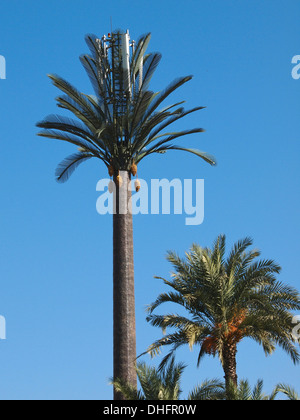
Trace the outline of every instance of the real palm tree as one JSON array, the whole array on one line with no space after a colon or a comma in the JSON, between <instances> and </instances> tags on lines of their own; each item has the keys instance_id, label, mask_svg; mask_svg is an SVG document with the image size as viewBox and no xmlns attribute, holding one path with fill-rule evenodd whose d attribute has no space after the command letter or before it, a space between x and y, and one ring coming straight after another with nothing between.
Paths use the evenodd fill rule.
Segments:
<instances>
[{"instance_id":1,"label":"real palm tree","mask_svg":"<svg viewBox=\"0 0 300 420\"><path fill-rule=\"evenodd\" d=\"M284 394L288 400L293 400L293 401L297 400L300 401L300 396L293 387L290 386L282 383L279 383L275 388L272 394L274 395L274 398L280 393Z\"/></svg>"},{"instance_id":2,"label":"real palm tree","mask_svg":"<svg viewBox=\"0 0 300 420\"><path fill-rule=\"evenodd\" d=\"M124 396L126 400L174 400L172 401L179 400L182 393L180 386L182 376L185 366L181 363L176 364L173 356L162 370L154 367L150 367L143 363L137 363L137 373L142 390L138 390L134 387L120 379L112 380L112 383L120 393ZM187 400L213 400L222 399L224 396L224 386L218 379L214 379L210 380L205 380L202 384L195 387L189 394Z\"/></svg>"},{"instance_id":3,"label":"real palm tree","mask_svg":"<svg viewBox=\"0 0 300 420\"><path fill-rule=\"evenodd\" d=\"M243 400L244 401L253 401L258 400L256 401L269 400L274 400L277 394L274 392L269 396L263 393L263 380L258 380L256 384L252 390L248 380L241 380L237 385L232 383L227 386L225 398L228 400L233 401Z\"/></svg>"},{"instance_id":4,"label":"real palm tree","mask_svg":"<svg viewBox=\"0 0 300 420\"><path fill-rule=\"evenodd\" d=\"M122 394L126 400L179 400L182 393L180 386L181 377L185 366L181 364L175 365L173 357L169 365L165 366L163 370L148 366L144 363L139 363L137 367L137 372L141 385L140 391L119 379L110 381ZM269 395L263 392L263 380L258 380L252 390L248 380L242 380L236 385L231 382L226 388L224 383L217 379L207 379L193 389L188 395L187 400L198 400L205 401L209 400L250 401L272 401L276 400L279 394L283 394L287 400L300 400L300 398L295 389L288 385L282 384L278 384Z\"/></svg>"},{"instance_id":5,"label":"real palm tree","mask_svg":"<svg viewBox=\"0 0 300 420\"><path fill-rule=\"evenodd\" d=\"M263 380L258 380L252 391L248 380L241 380L237 386L231 384L227 389L225 397L228 400L240 400L253 401L257 400L260 401L264 400L268 401L272 401L276 400L278 395L282 394L289 400L299 400L300 398L294 389L288 385L282 384L278 384L271 393L270 395L263 393Z\"/></svg>"},{"instance_id":6,"label":"real palm tree","mask_svg":"<svg viewBox=\"0 0 300 420\"><path fill-rule=\"evenodd\" d=\"M113 254L114 346L114 377L122 378L134 385L136 384L135 360L136 355L134 279L132 216L128 209L131 193L131 177L136 174L137 166L144 158L154 154L161 154L171 150L177 150L190 152L212 165L216 164L215 159L207 154L198 150L185 148L172 143L175 139L190 134L203 132L202 127L178 132L164 132L167 127L191 113L204 108L200 106L186 111L182 106L183 101L160 109L161 105L169 95L193 77L189 76L177 79L161 92L152 92L148 88L152 76L161 58L159 53L145 54L150 38L150 34L141 37L138 42L133 44L134 50L130 58L124 49L129 48L128 35L118 31L100 39L93 35L87 35L86 40L92 55L84 55L80 58L95 90L95 95L84 94L64 79L56 75L49 75L54 85L64 93L57 98L58 107L71 112L76 118L75 120L64 116L51 115L36 125L44 130L38 134L43 137L65 141L79 147L78 151L65 159L57 168L56 177L59 182L65 182L78 165L92 158L97 158L105 164L116 185L115 193L116 207L113 217ZM121 394L115 393L115 399L119 398Z\"/></svg>"},{"instance_id":7,"label":"real palm tree","mask_svg":"<svg viewBox=\"0 0 300 420\"><path fill-rule=\"evenodd\" d=\"M247 250L252 244L251 238L246 238L236 243L226 259L225 254L225 235L219 235L212 249L204 248L194 244L183 260L175 252L169 252L167 258L174 268L171 280L162 279L166 285L171 287L173 291L160 294L154 303L149 306L147 320L154 326L162 328L165 333L170 329L169 333L152 344L147 351L152 356L158 354L163 346L171 346L171 351L162 359L161 367L180 346L188 344L191 348L195 345L199 346L198 365L204 355L218 355L223 368L227 387L232 383L237 386L236 356L238 343L248 336L262 346L267 356L271 354L278 345L289 354L294 363L298 363L300 358L292 332L293 327L291 311L300 309L300 303L298 291L276 280L276 276L282 269L272 260L256 260L260 255L259 250ZM183 308L186 315L178 314L157 315L153 313L156 308L167 302L176 304Z\"/></svg>"}]
</instances>

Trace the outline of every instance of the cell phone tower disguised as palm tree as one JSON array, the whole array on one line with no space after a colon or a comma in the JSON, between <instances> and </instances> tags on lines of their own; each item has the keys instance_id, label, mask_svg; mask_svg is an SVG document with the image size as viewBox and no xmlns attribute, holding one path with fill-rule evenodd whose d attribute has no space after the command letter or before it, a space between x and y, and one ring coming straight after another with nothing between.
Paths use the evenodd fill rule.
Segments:
<instances>
[{"instance_id":1,"label":"cell phone tower disguised as palm tree","mask_svg":"<svg viewBox=\"0 0 300 420\"><path fill-rule=\"evenodd\" d=\"M116 31L100 38L94 35L87 35L86 40L92 55L84 55L80 58L94 88L95 95L83 94L68 82L57 75L49 75L54 85L65 94L57 98L58 106L69 111L75 116L76 120L61 116L51 115L36 125L44 130L37 134L44 137L66 141L78 147L78 151L65 159L57 168L56 177L59 182L65 182L79 164L93 157L100 159L106 166L114 182L116 209L113 216L113 266L114 368L114 379L119 378L136 387L137 382L135 364L136 352L135 311L132 214L127 208L131 193L130 187L131 179L137 172L137 166L146 156L165 153L170 150L177 150L190 152L212 165L216 163L213 157L196 149L188 149L170 143L175 139L190 134L204 132L202 128L169 133L164 131L168 126L189 114L204 108L200 106L186 111L182 106L184 101L159 109L163 101L174 91L193 77L189 76L178 78L163 91L154 93L148 89L151 78L161 58L159 53L145 54L151 34L144 35L136 42L130 40L129 32ZM122 395L115 390L114 399L122 399Z\"/></svg>"}]
</instances>

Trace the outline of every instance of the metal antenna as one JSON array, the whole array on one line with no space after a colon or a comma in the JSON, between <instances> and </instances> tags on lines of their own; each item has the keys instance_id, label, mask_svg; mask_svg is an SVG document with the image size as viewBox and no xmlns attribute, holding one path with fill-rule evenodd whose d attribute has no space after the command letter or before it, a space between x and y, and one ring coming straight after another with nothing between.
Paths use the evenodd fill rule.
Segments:
<instances>
[{"instance_id":1,"label":"metal antenna","mask_svg":"<svg viewBox=\"0 0 300 420\"><path fill-rule=\"evenodd\" d=\"M122 45L121 43L122 50L121 48L122 54L122 64L124 76L124 89L125 91L129 96L131 98L130 74L130 49L129 51L130 39L129 32L128 29L126 33L121 35Z\"/></svg>"}]
</instances>

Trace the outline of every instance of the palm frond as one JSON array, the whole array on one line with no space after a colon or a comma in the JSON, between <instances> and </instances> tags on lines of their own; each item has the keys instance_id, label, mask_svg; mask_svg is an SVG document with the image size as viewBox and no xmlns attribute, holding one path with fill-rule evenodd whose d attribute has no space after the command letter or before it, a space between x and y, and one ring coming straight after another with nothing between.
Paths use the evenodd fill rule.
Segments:
<instances>
[{"instance_id":1,"label":"palm frond","mask_svg":"<svg viewBox=\"0 0 300 420\"><path fill-rule=\"evenodd\" d=\"M138 72L141 62L144 58L145 53L150 41L151 37L151 33L148 33L140 37L136 44L134 52L131 59L131 78L134 78Z\"/></svg>"},{"instance_id":2,"label":"palm frond","mask_svg":"<svg viewBox=\"0 0 300 420\"><path fill-rule=\"evenodd\" d=\"M145 398L143 394L134 387L123 380L119 378L114 379L112 377L109 381L111 385L113 385L116 391L121 393L126 400L130 401L145 400Z\"/></svg>"},{"instance_id":3,"label":"palm frond","mask_svg":"<svg viewBox=\"0 0 300 420\"><path fill-rule=\"evenodd\" d=\"M217 164L215 157L207 153L196 149L180 147L181 146L171 146L167 148L169 149L167 150L171 150L184 151L190 153L191 153L199 157L211 165L214 166Z\"/></svg>"},{"instance_id":4,"label":"palm frond","mask_svg":"<svg viewBox=\"0 0 300 420\"><path fill-rule=\"evenodd\" d=\"M217 379L209 379L211 380L206 380L199 385L194 388L189 394L187 399L190 400L198 400L202 401L207 400L205 401L212 400L222 400L225 398L224 389L224 383Z\"/></svg>"},{"instance_id":5,"label":"palm frond","mask_svg":"<svg viewBox=\"0 0 300 420\"><path fill-rule=\"evenodd\" d=\"M87 115L95 127L99 124L99 115L95 114L95 109L91 107L83 94L79 92L76 88L67 81L57 75L49 74L48 76L52 81L55 86L67 95L67 98L72 100L74 104L76 104L79 110L80 110Z\"/></svg>"},{"instance_id":6,"label":"palm frond","mask_svg":"<svg viewBox=\"0 0 300 420\"><path fill-rule=\"evenodd\" d=\"M287 400L298 401L300 400L300 395L298 395L294 388L288 385L281 383L276 386L274 391L275 395L278 395L278 393L282 393L289 399Z\"/></svg>"},{"instance_id":7,"label":"palm frond","mask_svg":"<svg viewBox=\"0 0 300 420\"><path fill-rule=\"evenodd\" d=\"M147 140L144 145L144 147L148 146L151 143L157 139L158 137L157 135L168 126L181 119L192 113L196 112L205 108L206 107L196 107L192 109L185 112L183 108L179 108L175 113L171 114L169 119L165 122L159 125L154 129L156 130L152 130ZM179 104L176 104L171 107L177 106ZM206 130L202 129L201 129L203 133ZM164 112L166 111L161 111Z\"/></svg>"},{"instance_id":8,"label":"palm frond","mask_svg":"<svg viewBox=\"0 0 300 420\"><path fill-rule=\"evenodd\" d=\"M166 152L170 150L174 150L187 152L195 155L201 158L208 163L213 166L217 165L216 164L216 159L211 155L202 151L195 149L172 145L167 145L169 146L159 147L156 149L154 148L150 151L146 151L140 154L139 158L137 160L138 163L141 160L146 156L153 153L159 153ZM181 134L184 135L186 134Z\"/></svg>"},{"instance_id":9,"label":"palm frond","mask_svg":"<svg viewBox=\"0 0 300 420\"><path fill-rule=\"evenodd\" d=\"M71 155L63 160L58 166L55 173L57 181L61 183L62 183L66 182L75 170L80 164L93 157L93 155L84 153L77 153Z\"/></svg>"},{"instance_id":10,"label":"palm frond","mask_svg":"<svg viewBox=\"0 0 300 420\"><path fill-rule=\"evenodd\" d=\"M160 92L153 104L149 108L145 114L143 120L144 121L145 121L152 115L165 99L169 96L176 90L184 84L191 80L193 76L185 76L187 77L182 77L175 80L164 90Z\"/></svg>"},{"instance_id":11,"label":"palm frond","mask_svg":"<svg viewBox=\"0 0 300 420\"><path fill-rule=\"evenodd\" d=\"M156 69L160 62L162 57L160 53L153 53L155 54L150 54L146 62L144 65L143 77L140 90L143 91L147 90L152 77Z\"/></svg>"}]
</instances>

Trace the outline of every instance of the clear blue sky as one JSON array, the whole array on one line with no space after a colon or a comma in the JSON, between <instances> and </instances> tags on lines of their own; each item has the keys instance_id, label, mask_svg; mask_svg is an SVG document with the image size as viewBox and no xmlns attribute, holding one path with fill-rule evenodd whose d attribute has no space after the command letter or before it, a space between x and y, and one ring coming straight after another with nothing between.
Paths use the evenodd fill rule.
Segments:
<instances>
[{"instance_id":1,"label":"clear blue sky","mask_svg":"<svg viewBox=\"0 0 300 420\"><path fill-rule=\"evenodd\" d=\"M193 74L195 78L173 95L172 102L186 98L188 107L202 105L208 108L187 118L178 128L205 127L206 133L182 139L182 144L198 147L215 155L218 161L216 169L204 164L194 156L175 152L144 162L139 169L139 176L147 180L154 178L205 179L205 222L198 227L185 227L184 216L137 216L134 221L137 332L138 354L162 334L145 322L145 306L153 301L164 288L154 275L168 277L170 268L165 259L166 250L173 249L182 255L194 241L208 247L219 233L226 233L229 245L246 235L253 236L255 246L261 249L264 257L275 259L283 268L279 280L299 288L299 151L299 103L300 81L291 77L292 57L300 53L299 30L300 5L298 0L248 0L126 1L73 0L63 1L9 0L1 4L0 27L0 55L6 56L7 80L0 80L0 160L1 176L0 313L7 319L7 341L0 341L0 399L112 399L112 390L107 381L112 373L112 216L99 216L96 211L96 182L107 173L100 163L91 161L79 168L69 181L61 186L54 181L54 168L73 148L69 145L36 137L35 123L49 114L58 112L54 99L58 92L46 77L46 73L56 73L66 78L84 92L91 93L92 89L78 59L80 54L88 52L83 37L88 33L104 34L109 32L111 15L114 28L130 29L131 36L136 39L143 33L153 32L149 51L161 51L163 58L152 83L152 90L160 90L178 76ZM238 355L238 375L254 384L258 378L264 379L267 393L281 380L299 389L299 368L280 350L268 359L256 344L247 341L240 345ZM196 383L208 378L223 376L218 359L206 358L200 368L196 368L197 353L186 348L178 353L177 359L188 363L182 385L185 396Z\"/></svg>"}]
</instances>

